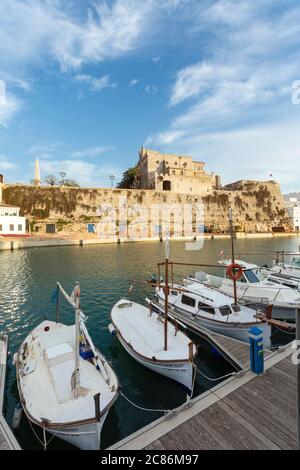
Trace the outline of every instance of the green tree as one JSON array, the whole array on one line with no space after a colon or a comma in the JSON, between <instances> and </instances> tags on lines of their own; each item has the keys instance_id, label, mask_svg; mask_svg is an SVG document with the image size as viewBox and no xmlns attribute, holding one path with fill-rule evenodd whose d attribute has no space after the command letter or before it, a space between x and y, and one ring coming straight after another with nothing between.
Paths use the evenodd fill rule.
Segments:
<instances>
[{"instance_id":1,"label":"green tree","mask_svg":"<svg viewBox=\"0 0 300 470\"><path fill-rule=\"evenodd\" d=\"M122 180L118 183L117 187L121 189L129 189L133 187L135 180L140 174L139 168L136 166L130 168L123 173Z\"/></svg>"},{"instance_id":2,"label":"green tree","mask_svg":"<svg viewBox=\"0 0 300 470\"><path fill-rule=\"evenodd\" d=\"M63 186L74 187L80 187L79 183L75 180L66 178L64 180Z\"/></svg>"}]
</instances>

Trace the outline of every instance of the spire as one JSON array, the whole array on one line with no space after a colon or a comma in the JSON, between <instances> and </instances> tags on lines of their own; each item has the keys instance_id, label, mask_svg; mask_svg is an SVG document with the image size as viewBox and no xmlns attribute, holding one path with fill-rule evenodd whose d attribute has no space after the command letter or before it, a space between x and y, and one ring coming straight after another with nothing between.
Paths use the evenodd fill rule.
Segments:
<instances>
[{"instance_id":1,"label":"spire","mask_svg":"<svg viewBox=\"0 0 300 470\"><path fill-rule=\"evenodd\" d=\"M38 158L36 158L35 165L34 180L34 184L36 185L40 185L41 183L40 170L39 166L39 162Z\"/></svg>"}]
</instances>

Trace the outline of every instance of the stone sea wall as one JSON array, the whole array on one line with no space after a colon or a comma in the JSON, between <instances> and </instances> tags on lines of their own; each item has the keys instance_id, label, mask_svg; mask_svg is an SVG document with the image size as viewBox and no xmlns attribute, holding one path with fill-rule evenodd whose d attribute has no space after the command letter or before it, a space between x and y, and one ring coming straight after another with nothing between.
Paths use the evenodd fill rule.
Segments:
<instances>
[{"instance_id":1,"label":"stone sea wall","mask_svg":"<svg viewBox=\"0 0 300 470\"><path fill-rule=\"evenodd\" d=\"M3 184L2 189L2 198L4 203L20 206L22 214L29 220L31 232L44 232L47 224L55 224L57 232L87 232L87 224L96 224L99 236L114 236L126 236L129 229L135 232L137 237L153 237L158 225L164 225L169 218L171 235L190 235L196 231L201 221L208 227L212 225L219 231L228 231L228 209L232 208L234 225L248 232L264 232L271 231L273 227L283 227L287 232L292 229L290 220L279 185L275 182L238 181L219 190L212 191L204 195L178 194L164 191L103 189L13 185Z\"/></svg>"}]
</instances>

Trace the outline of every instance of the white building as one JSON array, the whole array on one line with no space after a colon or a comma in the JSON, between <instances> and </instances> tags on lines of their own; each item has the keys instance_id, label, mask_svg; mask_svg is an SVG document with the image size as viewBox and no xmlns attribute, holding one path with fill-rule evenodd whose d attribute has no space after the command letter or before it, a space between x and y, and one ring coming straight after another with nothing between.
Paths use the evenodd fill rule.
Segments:
<instances>
[{"instance_id":1,"label":"white building","mask_svg":"<svg viewBox=\"0 0 300 470\"><path fill-rule=\"evenodd\" d=\"M298 231L300 230L300 206L295 206L291 207L288 207L288 211L291 218L294 229Z\"/></svg>"},{"instance_id":2,"label":"white building","mask_svg":"<svg viewBox=\"0 0 300 470\"><path fill-rule=\"evenodd\" d=\"M15 206L8 205L0 202L0 236L8 236L25 235L26 231L26 221L25 217L19 217L20 208Z\"/></svg>"}]
</instances>

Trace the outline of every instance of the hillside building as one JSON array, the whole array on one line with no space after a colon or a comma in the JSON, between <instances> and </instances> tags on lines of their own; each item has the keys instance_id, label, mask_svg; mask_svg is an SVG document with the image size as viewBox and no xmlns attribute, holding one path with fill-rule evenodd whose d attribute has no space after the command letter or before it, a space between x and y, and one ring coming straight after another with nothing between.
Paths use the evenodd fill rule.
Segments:
<instances>
[{"instance_id":1,"label":"hillside building","mask_svg":"<svg viewBox=\"0 0 300 470\"><path fill-rule=\"evenodd\" d=\"M161 191L168 191L179 193L206 194L215 189L221 189L221 181L219 176L212 173L206 173L204 169L205 163L193 161L192 157L169 154L165 154L142 147L139 153L139 160L137 166L140 174L135 179L134 187L138 189L149 189Z\"/></svg>"}]
</instances>

